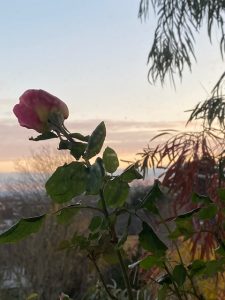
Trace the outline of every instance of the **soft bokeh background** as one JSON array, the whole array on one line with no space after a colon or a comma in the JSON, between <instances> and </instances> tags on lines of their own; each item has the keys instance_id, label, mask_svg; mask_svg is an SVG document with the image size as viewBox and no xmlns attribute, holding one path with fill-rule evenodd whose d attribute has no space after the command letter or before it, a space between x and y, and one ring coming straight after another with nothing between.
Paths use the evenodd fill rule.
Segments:
<instances>
[{"instance_id":1,"label":"soft bokeh background","mask_svg":"<svg viewBox=\"0 0 225 300\"><path fill-rule=\"evenodd\" d=\"M94 1L82 0L50 0L46 1L34 0L0 0L0 34L1 38L0 63L0 172L14 172L14 162L19 158L29 156L31 150L37 147L36 143L28 141L28 137L34 136L36 132L19 127L16 119L12 112L12 108L18 101L19 96L27 89L31 88L44 89L62 99L68 104L70 111L70 117L66 126L73 131L78 131L89 134L100 121L105 120L108 132L106 144L115 148L123 159L130 159L148 143L149 139L161 128L174 128L179 129L184 126L187 115L184 111L193 107L197 102L205 99L224 68L217 45L218 40L216 29L213 38L214 46L209 44L205 28L196 38L196 55L199 63L193 66L192 74L187 70L181 83L177 80L176 90L169 82L162 88L160 84L154 86L149 84L147 80L147 56L152 42L156 19L152 12L146 22L142 22L137 18L139 1L135 0Z\"/></svg>"}]
</instances>

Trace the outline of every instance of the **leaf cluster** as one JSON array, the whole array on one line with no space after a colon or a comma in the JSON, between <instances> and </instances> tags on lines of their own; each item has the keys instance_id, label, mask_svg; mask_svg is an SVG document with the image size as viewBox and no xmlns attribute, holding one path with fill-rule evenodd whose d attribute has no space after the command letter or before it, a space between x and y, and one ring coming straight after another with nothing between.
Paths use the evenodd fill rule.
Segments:
<instances>
[{"instance_id":1,"label":"leaf cluster","mask_svg":"<svg viewBox=\"0 0 225 300\"><path fill-rule=\"evenodd\" d=\"M212 41L212 30L215 23L220 31L220 51L223 58L225 50L224 18L225 6L224 0L207 0L203 1L191 0L152 0L151 3L157 16L157 24L151 49L148 56L148 63L150 64L150 68L148 74L149 81L154 83L159 79L163 85L167 74L174 83L174 74L178 73L178 74L181 79L185 66L191 69L193 59L196 59L194 50L195 38L195 33L198 33L205 20L207 25L207 31L210 41ZM147 19L150 7L149 0L141 0L139 7L139 17L142 19Z\"/></svg>"}]
</instances>

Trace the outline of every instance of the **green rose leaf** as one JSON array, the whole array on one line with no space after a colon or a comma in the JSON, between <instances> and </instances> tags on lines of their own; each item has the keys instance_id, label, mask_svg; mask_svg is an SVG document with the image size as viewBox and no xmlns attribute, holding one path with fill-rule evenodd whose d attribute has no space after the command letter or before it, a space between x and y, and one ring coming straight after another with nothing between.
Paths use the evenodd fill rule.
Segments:
<instances>
[{"instance_id":1,"label":"green rose leaf","mask_svg":"<svg viewBox=\"0 0 225 300\"><path fill-rule=\"evenodd\" d=\"M102 236L100 231L95 231L97 232L90 232L88 236L88 240L91 242L94 242L94 246L92 243L91 247L92 246L98 247L98 244L101 237Z\"/></svg>"},{"instance_id":2,"label":"green rose leaf","mask_svg":"<svg viewBox=\"0 0 225 300\"><path fill-rule=\"evenodd\" d=\"M87 146L87 144L86 143L78 142L73 142L75 143L71 143L71 146L70 151L71 155L75 157L76 160L79 160L81 156L83 156L84 153Z\"/></svg>"},{"instance_id":3,"label":"green rose leaf","mask_svg":"<svg viewBox=\"0 0 225 300\"><path fill-rule=\"evenodd\" d=\"M160 257L156 256L151 256L153 255L149 256L148 256L145 258L140 262L140 267L147 270L151 268L156 266L160 268L163 268L163 264L164 260Z\"/></svg>"},{"instance_id":4,"label":"green rose leaf","mask_svg":"<svg viewBox=\"0 0 225 300\"><path fill-rule=\"evenodd\" d=\"M76 233L75 233L71 241L71 245L75 248L82 250L88 250L89 245L90 247L90 242L87 237L83 236L84 235L80 235Z\"/></svg>"},{"instance_id":5,"label":"green rose leaf","mask_svg":"<svg viewBox=\"0 0 225 300\"><path fill-rule=\"evenodd\" d=\"M85 150L87 146L87 143L77 142L72 142L65 140L61 140L59 144L59 150L62 150L66 149L70 150L71 155L75 157L76 160L79 160L82 155L83 155Z\"/></svg>"},{"instance_id":6,"label":"green rose leaf","mask_svg":"<svg viewBox=\"0 0 225 300\"><path fill-rule=\"evenodd\" d=\"M221 201L224 202L225 202L225 188L219 188L218 190L218 194L220 198Z\"/></svg>"},{"instance_id":7,"label":"green rose leaf","mask_svg":"<svg viewBox=\"0 0 225 300\"><path fill-rule=\"evenodd\" d=\"M216 215L218 210L216 205L215 204L211 204L206 207L201 208L201 209L198 213L198 215L199 219L203 220L210 219L214 218Z\"/></svg>"},{"instance_id":8,"label":"green rose leaf","mask_svg":"<svg viewBox=\"0 0 225 300\"><path fill-rule=\"evenodd\" d=\"M90 222L88 229L89 227L89 230L93 232L97 230L101 227L103 220L103 218L99 216L94 216L91 221L91 224Z\"/></svg>"},{"instance_id":9,"label":"green rose leaf","mask_svg":"<svg viewBox=\"0 0 225 300\"><path fill-rule=\"evenodd\" d=\"M220 259L208 261L206 263L206 267L204 271L204 275L208 276L210 277L215 275L219 272L223 272L224 270L225 258L222 258Z\"/></svg>"},{"instance_id":10,"label":"green rose leaf","mask_svg":"<svg viewBox=\"0 0 225 300\"><path fill-rule=\"evenodd\" d=\"M70 142L66 140L61 140L59 144L59 148L57 149L61 150L65 150L70 149Z\"/></svg>"},{"instance_id":11,"label":"green rose leaf","mask_svg":"<svg viewBox=\"0 0 225 300\"><path fill-rule=\"evenodd\" d=\"M183 236L183 235L179 230L178 228L174 228L176 229L167 236L172 240L174 240L178 239L178 238Z\"/></svg>"},{"instance_id":12,"label":"green rose leaf","mask_svg":"<svg viewBox=\"0 0 225 300\"><path fill-rule=\"evenodd\" d=\"M225 245L224 241L220 240L219 239L219 244L220 246L219 247L215 249L216 254L223 256L225 256Z\"/></svg>"},{"instance_id":13,"label":"green rose leaf","mask_svg":"<svg viewBox=\"0 0 225 300\"><path fill-rule=\"evenodd\" d=\"M176 221L176 226L175 230L168 236L172 239L177 239L177 238L182 236L186 239L188 239L193 235L195 230L194 230L192 222L192 218L191 220L190 217L186 218L182 217L184 218L177 217L175 223Z\"/></svg>"},{"instance_id":14,"label":"green rose leaf","mask_svg":"<svg viewBox=\"0 0 225 300\"><path fill-rule=\"evenodd\" d=\"M57 222L61 224L66 224L70 223L70 222L74 216L78 213L80 209L79 205L73 205L65 207L58 211L56 213Z\"/></svg>"},{"instance_id":15,"label":"green rose leaf","mask_svg":"<svg viewBox=\"0 0 225 300\"><path fill-rule=\"evenodd\" d=\"M122 206L125 202L128 196L129 190L129 186L127 182L121 181L119 177L116 178L107 182L103 191L104 198L108 206L113 208Z\"/></svg>"},{"instance_id":16,"label":"green rose leaf","mask_svg":"<svg viewBox=\"0 0 225 300\"><path fill-rule=\"evenodd\" d=\"M189 267L190 271L191 270L190 274L192 277L198 275L202 275L207 276L209 277L214 276L219 272L223 272L224 270L225 258L223 257L224 258L214 260L206 261L199 260L195 260Z\"/></svg>"},{"instance_id":17,"label":"green rose leaf","mask_svg":"<svg viewBox=\"0 0 225 300\"><path fill-rule=\"evenodd\" d=\"M119 166L119 161L116 153L112 148L108 147L107 147L104 152L103 155L103 160L105 167L106 171L109 173L114 173L117 169Z\"/></svg>"},{"instance_id":18,"label":"green rose leaf","mask_svg":"<svg viewBox=\"0 0 225 300\"><path fill-rule=\"evenodd\" d=\"M45 187L46 187L47 194L51 197L54 202L59 203L63 203L69 201L74 197L82 194L86 190L87 178L87 169L83 163L79 162L72 162L56 169L56 170L47 182Z\"/></svg>"},{"instance_id":19,"label":"green rose leaf","mask_svg":"<svg viewBox=\"0 0 225 300\"><path fill-rule=\"evenodd\" d=\"M203 204L208 205L208 204L212 203L212 201L208 196L197 194L198 193L193 193L192 196L192 202L196 204Z\"/></svg>"},{"instance_id":20,"label":"green rose leaf","mask_svg":"<svg viewBox=\"0 0 225 300\"><path fill-rule=\"evenodd\" d=\"M206 262L205 262L202 260L196 259L198 260L194 260L188 267L190 269L190 273L191 277L201 275L203 274L206 267Z\"/></svg>"},{"instance_id":21,"label":"green rose leaf","mask_svg":"<svg viewBox=\"0 0 225 300\"><path fill-rule=\"evenodd\" d=\"M39 134L36 138L32 138L34 137L29 138L29 140L34 141L46 140L54 138L58 138L58 136L54 133L50 131L51 132L46 132L40 135Z\"/></svg>"},{"instance_id":22,"label":"green rose leaf","mask_svg":"<svg viewBox=\"0 0 225 300\"><path fill-rule=\"evenodd\" d=\"M98 194L102 186L104 175L104 170L102 160L101 158L97 158L94 164L89 167L88 168L88 175L86 193L89 195L94 195Z\"/></svg>"},{"instance_id":23,"label":"green rose leaf","mask_svg":"<svg viewBox=\"0 0 225 300\"><path fill-rule=\"evenodd\" d=\"M187 272L185 268L181 263L180 265L176 265L173 271L173 277L176 282L179 285L177 286L182 286L184 284L187 274Z\"/></svg>"},{"instance_id":24,"label":"green rose leaf","mask_svg":"<svg viewBox=\"0 0 225 300\"><path fill-rule=\"evenodd\" d=\"M143 179L143 176L139 173L135 164L134 164L132 165L131 165L123 171L123 172L120 176L121 180L122 180L129 183L136 179Z\"/></svg>"},{"instance_id":25,"label":"green rose leaf","mask_svg":"<svg viewBox=\"0 0 225 300\"><path fill-rule=\"evenodd\" d=\"M201 208L197 208L195 209L194 209L178 216L176 219L177 221L178 219L178 221L182 219L186 219L190 218L195 214L201 210Z\"/></svg>"},{"instance_id":26,"label":"green rose leaf","mask_svg":"<svg viewBox=\"0 0 225 300\"><path fill-rule=\"evenodd\" d=\"M85 136L79 133L72 133L70 134L69 135L69 136L76 139L84 142L88 142L89 141L89 137L91 136L87 135L89 136Z\"/></svg>"},{"instance_id":27,"label":"green rose leaf","mask_svg":"<svg viewBox=\"0 0 225 300\"><path fill-rule=\"evenodd\" d=\"M45 214L40 216L24 219L22 219L17 223L7 230L1 234L0 235L0 244L11 243L17 242L29 236L30 235L39 231L43 222L45 218Z\"/></svg>"},{"instance_id":28,"label":"green rose leaf","mask_svg":"<svg viewBox=\"0 0 225 300\"><path fill-rule=\"evenodd\" d=\"M91 135L89 139L87 147L83 157L85 158L83 159L89 159L93 157L99 153L100 152L104 142L106 134L106 128L104 122L101 122L96 128Z\"/></svg>"},{"instance_id":29,"label":"green rose leaf","mask_svg":"<svg viewBox=\"0 0 225 300\"><path fill-rule=\"evenodd\" d=\"M168 248L158 237L153 230L147 223L143 222L143 228L139 235L139 240L141 245L144 249L149 251L153 253L156 256L164 256L166 251Z\"/></svg>"},{"instance_id":30,"label":"green rose leaf","mask_svg":"<svg viewBox=\"0 0 225 300\"><path fill-rule=\"evenodd\" d=\"M165 300L167 299L168 289L168 288L167 284L163 284L163 285L158 291L158 296L157 300Z\"/></svg>"}]
</instances>

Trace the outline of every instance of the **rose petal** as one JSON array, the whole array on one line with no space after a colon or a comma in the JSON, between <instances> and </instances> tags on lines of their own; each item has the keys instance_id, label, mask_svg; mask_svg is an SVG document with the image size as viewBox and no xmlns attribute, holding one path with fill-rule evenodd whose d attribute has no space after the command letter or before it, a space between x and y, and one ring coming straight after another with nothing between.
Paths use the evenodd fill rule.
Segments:
<instances>
[{"instance_id":1,"label":"rose petal","mask_svg":"<svg viewBox=\"0 0 225 300\"><path fill-rule=\"evenodd\" d=\"M21 104L18 104L14 106L13 111L16 116L18 119L20 125L29 129L33 129L41 133L43 130L43 123L40 121L35 112L33 112L30 108L26 106Z\"/></svg>"},{"instance_id":2,"label":"rose petal","mask_svg":"<svg viewBox=\"0 0 225 300\"><path fill-rule=\"evenodd\" d=\"M59 116L60 122L67 118L69 115L68 107L65 103L56 97L43 90L30 89L26 91L21 95L20 99L20 103L14 107L14 111L19 121L20 125L25 127L34 129L39 132L43 132L49 129L49 120L53 115Z\"/></svg>"},{"instance_id":3,"label":"rose petal","mask_svg":"<svg viewBox=\"0 0 225 300\"><path fill-rule=\"evenodd\" d=\"M43 114L46 116L47 112L56 111L57 111L61 112L64 118L64 119L68 118L69 114L68 108L66 104L58 98L43 90L39 90L32 89L25 91L21 97L20 98L20 103L21 103L34 110L39 114L40 113L39 117L45 121L46 121L46 117L44 117L43 118Z\"/></svg>"}]
</instances>

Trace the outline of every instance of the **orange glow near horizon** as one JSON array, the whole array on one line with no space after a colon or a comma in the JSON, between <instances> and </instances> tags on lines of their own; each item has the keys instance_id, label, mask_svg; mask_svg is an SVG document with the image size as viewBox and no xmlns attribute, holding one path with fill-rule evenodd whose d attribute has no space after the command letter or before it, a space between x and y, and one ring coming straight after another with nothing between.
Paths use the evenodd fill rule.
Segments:
<instances>
[{"instance_id":1,"label":"orange glow near horizon","mask_svg":"<svg viewBox=\"0 0 225 300\"><path fill-rule=\"evenodd\" d=\"M15 162L13 161L0 161L0 173L5 173L5 172L7 173L16 172L15 166Z\"/></svg>"},{"instance_id":2,"label":"orange glow near horizon","mask_svg":"<svg viewBox=\"0 0 225 300\"><path fill-rule=\"evenodd\" d=\"M142 151L147 145L149 143L154 147L156 144L164 142L167 137L160 137L151 143L151 139L160 132L159 130L166 128L170 128L178 130L181 130L185 123L184 121L166 122L150 122L148 123L139 121L116 121L109 120L107 123L107 134L103 149L108 146L114 149L117 153L120 160L128 161L132 162L140 158L136 154ZM57 141L55 140L44 141L37 144L28 140L29 136L35 136L36 132L31 132L24 128L19 127L17 123L9 124L2 123L1 129L7 137L6 141L2 146L1 150L0 171L1 173L8 172L17 172L16 163L19 160L29 160L33 153L39 153L43 147L47 147L48 151L53 152L57 149ZM85 132L85 134L91 133L93 129L99 122L99 120L84 120L79 122L69 124L69 128L72 127L71 132ZM125 162L120 162L120 168L126 168L129 164ZM188 130L192 129L190 126Z\"/></svg>"},{"instance_id":3,"label":"orange glow near horizon","mask_svg":"<svg viewBox=\"0 0 225 300\"><path fill-rule=\"evenodd\" d=\"M0 173L14 173L19 171L16 168L16 160L9 160L5 161L0 161ZM123 153L121 156L119 152L118 155L119 159L121 159L120 161L120 165L119 167L123 169L127 167L128 165L128 163L124 161L135 161L135 155L133 155L130 153ZM29 157L26 159L29 160ZM121 161L121 160L125 160L123 161ZM35 173L35 170L34 171Z\"/></svg>"}]
</instances>

